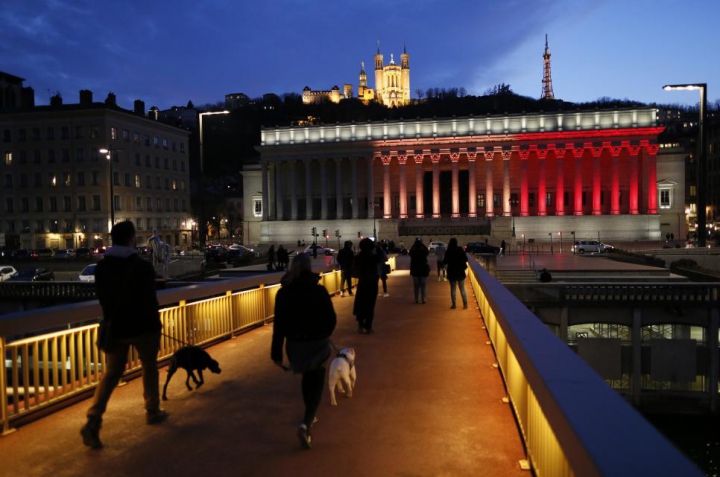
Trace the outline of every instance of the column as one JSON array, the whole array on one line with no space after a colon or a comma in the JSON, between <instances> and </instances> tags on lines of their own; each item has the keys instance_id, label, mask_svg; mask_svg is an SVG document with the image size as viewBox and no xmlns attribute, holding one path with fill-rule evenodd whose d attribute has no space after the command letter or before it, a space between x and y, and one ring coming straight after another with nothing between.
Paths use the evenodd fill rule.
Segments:
<instances>
[{"instance_id":1,"label":"column","mask_svg":"<svg viewBox=\"0 0 720 477\"><path fill-rule=\"evenodd\" d=\"M328 217L328 198L327 175L327 159L323 158L319 160L320 166L320 175L321 197L321 220L326 220Z\"/></svg>"},{"instance_id":2,"label":"column","mask_svg":"<svg viewBox=\"0 0 720 477\"><path fill-rule=\"evenodd\" d=\"M407 194L406 171L407 154L403 151L399 152L397 157L399 168L399 205L400 207L399 216L402 220L408 218L407 209Z\"/></svg>"},{"instance_id":3,"label":"column","mask_svg":"<svg viewBox=\"0 0 720 477\"><path fill-rule=\"evenodd\" d=\"M343 158L335 158L336 180L336 219L343 219L343 185L342 168L342 164Z\"/></svg>"},{"instance_id":4,"label":"column","mask_svg":"<svg viewBox=\"0 0 720 477\"><path fill-rule=\"evenodd\" d=\"M592 149L593 159L593 183L592 215L602 215L601 192L601 159L603 147L596 147Z\"/></svg>"},{"instance_id":5,"label":"column","mask_svg":"<svg viewBox=\"0 0 720 477\"><path fill-rule=\"evenodd\" d=\"M467 153L468 163L469 186L468 203L468 217L473 218L477 217L477 200L475 168L477 153L474 147L471 151L470 148Z\"/></svg>"},{"instance_id":6,"label":"column","mask_svg":"<svg viewBox=\"0 0 720 477\"><path fill-rule=\"evenodd\" d=\"M433 203L432 218L440 218L440 206L439 173L439 169L440 153L431 153L431 157L433 178Z\"/></svg>"},{"instance_id":7,"label":"column","mask_svg":"<svg viewBox=\"0 0 720 477\"><path fill-rule=\"evenodd\" d=\"M358 170L358 162L359 158L355 157L350 159L351 163L351 173L352 195L352 219L359 219L359 194L358 185L359 181Z\"/></svg>"},{"instance_id":8,"label":"column","mask_svg":"<svg viewBox=\"0 0 720 477\"><path fill-rule=\"evenodd\" d=\"M261 162L262 189L262 221L268 221L268 212L269 208L268 195L268 166L267 162Z\"/></svg>"},{"instance_id":9,"label":"column","mask_svg":"<svg viewBox=\"0 0 720 477\"><path fill-rule=\"evenodd\" d=\"M387 219L392 218L392 201L390 177L390 171L391 155L382 155L381 158L383 166L383 205L383 218Z\"/></svg>"},{"instance_id":10,"label":"column","mask_svg":"<svg viewBox=\"0 0 720 477\"><path fill-rule=\"evenodd\" d=\"M657 199L658 201L657 186L656 155L658 149L658 145L645 145L643 149L644 153L647 157L646 166L647 164L647 183L646 187L647 193L648 214L657 214Z\"/></svg>"},{"instance_id":11,"label":"column","mask_svg":"<svg viewBox=\"0 0 720 477\"><path fill-rule=\"evenodd\" d=\"M452 218L460 218L459 207L459 189L458 170L459 152L451 152L450 156L452 168Z\"/></svg>"},{"instance_id":12,"label":"column","mask_svg":"<svg viewBox=\"0 0 720 477\"><path fill-rule=\"evenodd\" d=\"M374 180L373 165L374 157L372 156L368 158L367 169L367 191L368 203L367 218L375 218L375 213Z\"/></svg>"},{"instance_id":13,"label":"column","mask_svg":"<svg viewBox=\"0 0 720 477\"><path fill-rule=\"evenodd\" d=\"M561 149L556 149L555 151L557 166L556 195L556 215L561 216L565 215L564 202L564 162L565 148Z\"/></svg>"},{"instance_id":14,"label":"column","mask_svg":"<svg viewBox=\"0 0 720 477\"><path fill-rule=\"evenodd\" d=\"M415 165L416 185L416 218L420 219L424 218L423 189L423 179L424 171L423 166L424 154L418 153L417 154L418 150L414 156Z\"/></svg>"},{"instance_id":15,"label":"column","mask_svg":"<svg viewBox=\"0 0 720 477\"><path fill-rule=\"evenodd\" d=\"M507 151L502 151L503 161L503 197L502 202L503 216L511 216L510 191L510 170L509 168L511 155L511 151L505 150Z\"/></svg>"},{"instance_id":16,"label":"column","mask_svg":"<svg viewBox=\"0 0 720 477\"><path fill-rule=\"evenodd\" d=\"M620 204L619 167L619 158L623 147L612 147L610 150L612 155L611 162L611 180L610 215L616 215L620 214Z\"/></svg>"},{"instance_id":17,"label":"column","mask_svg":"<svg viewBox=\"0 0 720 477\"><path fill-rule=\"evenodd\" d=\"M528 149L519 151L520 159L520 180L521 184L520 193L520 215L524 217L529 216L528 183L528 175L527 171L528 165L528 160L530 152Z\"/></svg>"},{"instance_id":18,"label":"column","mask_svg":"<svg viewBox=\"0 0 720 477\"><path fill-rule=\"evenodd\" d=\"M548 149L540 149L536 151L538 159L538 216L547 216L547 206L546 173L545 168Z\"/></svg>"},{"instance_id":19,"label":"column","mask_svg":"<svg viewBox=\"0 0 720 477\"><path fill-rule=\"evenodd\" d=\"M276 196L276 220L284 220L284 197L283 176L283 172L282 167L283 161L278 161L275 165Z\"/></svg>"},{"instance_id":20,"label":"column","mask_svg":"<svg viewBox=\"0 0 720 477\"><path fill-rule=\"evenodd\" d=\"M573 214L577 216L583 215L583 211L582 190L583 186L582 167L584 148L573 148L572 150L575 162L574 183L574 201Z\"/></svg>"},{"instance_id":21,"label":"column","mask_svg":"<svg viewBox=\"0 0 720 477\"><path fill-rule=\"evenodd\" d=\"M486 217L494 217L493 176L493 163L494 151L489 151L485 150L486 170L486 198L485 202L486 206Z\"/></svg>"},{"instance_id":22,"label":"column","mask_svg":"<svg viewBox=\"0 0 720 477\"><path fill-rule=\"evenodd\" d=\"M309 220L313 219L313 186L311 165L312 163L312 159L306 159L305 162L306 190L306 220Z\"/></svg>"},{"instance_id":23,"label":"column","mask_svg":"<svg viewBox=\"0 0 720 477\"><path fill-rule=\"evenodd\" d=\"M291 220L298 220L298 201L297 188L296 165L296 160L289 160L290 186L290 196L291 206Z\"/></svg>"},{"instance_id":24,"label":"column","mask_svg":"<svg viewBox=\"0 0 720 477\"><path fill-rule=\"evenodd\" d=\"M636 146L632 146L629 148L630 152L630 166L629 189L629 214L636 215L639 213L638 200L639 187L638 168L638 155L640 151L640 147Z\"/></svg>"}]
</instances>

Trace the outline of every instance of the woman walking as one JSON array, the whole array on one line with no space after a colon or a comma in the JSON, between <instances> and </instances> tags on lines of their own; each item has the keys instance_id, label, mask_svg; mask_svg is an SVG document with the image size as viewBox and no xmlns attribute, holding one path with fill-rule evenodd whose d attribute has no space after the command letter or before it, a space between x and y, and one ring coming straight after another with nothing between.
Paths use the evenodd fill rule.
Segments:
<instances>
[{"instance_id":1,"label":"woman walking","mask_svg":"<svg viewBox=\"0 0 720 477\"><path fill-rule=\"evenodd\" d=\"M418 237L415 241L409 252L411 260L410 265L410 274L413 278L414 295L415 303L419 303L418 299L421 299L420 303L426 304L426 282L429 275L430 269L427 258L429 254L429 249L422 243L422 238Z\"/></svg>"},{"instance_id":2,"label":"woman walking","mask_svg":"<svg viewBox=\"0 0 720 477\"><path fill-rule=\"evenodd\" d=\"M302 374L302 393L305 409L302 423L297 432L302 448L310 449L312 441L310 429L315 418L325 386L325 363L331 354L329 339L336 326L336 314L330 297L326 289L318 283L320 276L311 271L311 260L308 254L300 253L293 259L290 269L281 280L282 286L276 295L274 324L271 349L271 358L275 364L286 369L283 365L283 342L289 362L289 368L293 373Z\"/></svg>"},{"instance_id":3,"label":"woman walking","mask_svg":"<svg viewBox=\"0 0 720 477\"><path fill-rule=\"evenodd\" d=\"M460 293L463 303L463 309L467 309L467 296L464 285L466 276L465 272L468 260L465 252L458 245L456 238L450 238L445 256L445 262L447 265L447 275L450 285L450 292L452 304L451 309L456 309L456 286L460 288Z\"/></svg>"},{"instance_id":4,"label":"woman walking","mask_svg":"<svg viewBox=\"0 0 720 477\"><path fill-rule=\"evenodd\" d=\"M358 322L358 333L364 332L373 333L372 325L374 318L375 304L376 306L378 291L378 265L381 259L376 251L374 242L367 237L359 242L360 253L354 258L353 269L353 274L358 280L356 287L356 294L353 308L353 312Z\"/></svg>"}]
</instances>

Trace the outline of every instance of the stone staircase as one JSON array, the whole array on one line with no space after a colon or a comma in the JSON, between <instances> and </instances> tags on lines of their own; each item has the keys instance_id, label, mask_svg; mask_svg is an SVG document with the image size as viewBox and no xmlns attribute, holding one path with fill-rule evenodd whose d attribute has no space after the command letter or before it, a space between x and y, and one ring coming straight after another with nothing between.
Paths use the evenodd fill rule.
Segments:
<instances>
[{"instance_id":1,"label":"stone staircase","mask_svg":"<svg viewBox=\"0 0 720 477\"><path fill-rule=\"evenodd\" d=\"M502 283L538 283L538 279L535 272L531 270L496 270L496 279Z\"/></svg>"}]
</instances>

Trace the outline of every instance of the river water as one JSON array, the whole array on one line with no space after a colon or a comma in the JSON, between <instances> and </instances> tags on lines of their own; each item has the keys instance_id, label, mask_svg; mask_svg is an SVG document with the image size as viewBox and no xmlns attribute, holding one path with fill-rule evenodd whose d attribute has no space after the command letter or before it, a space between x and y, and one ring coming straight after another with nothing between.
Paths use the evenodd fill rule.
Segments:
<instances>
[{"instance_id":1,"label":"river water","mask_svg":"<svg viewBox=\"0 0 720 477\"><path fill-rule=\"evenodd\" d=\"M720 477L720 416L694 415L644 415L648 420L677 447L687 456L708 476Z\"/></svg>"}]
</instances>

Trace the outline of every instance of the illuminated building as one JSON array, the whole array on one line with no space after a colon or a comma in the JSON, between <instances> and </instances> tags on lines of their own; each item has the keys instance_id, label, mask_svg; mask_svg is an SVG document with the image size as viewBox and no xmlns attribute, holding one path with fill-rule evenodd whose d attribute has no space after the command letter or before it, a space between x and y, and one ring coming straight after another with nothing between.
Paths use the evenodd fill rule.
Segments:
<instances>
[{"instance_id":1,"label":"illuminated building","mask_svg":"<svg viewBox=\"0 0 720 477\"><path fill-rule=\"evenodd\" d=\"M342 95L338 86L334 86L331 90L327 91L317 90L312 90L308 85L303 89L302 98L303 104L312 104L321 102L327 100L333 103L339 103L343 99L348 99L352 97L352 85L348 84L345 84L343 90Z\"/></svg>"},{"instance_id":2,"label":"illuminated building","mask_svg":"<svg viewBox=\"0 0 720 477\"><path fill-rule=\"evenodd\" d=\"M519 114L476 117L382 121L377 122L268 128L261 132L261 166L244 174L245 191L252 191L245 201L255 221L248 231L250 241L293 241L307 236L310 225L354 234L359 231L371 235L373 218L379 219L379 237L406 241L413 236L510 238L513 231L535 241L548 240L548 234L575 232L576 239L599 238L610 240L658 240L670 230L679 238L684 236L684 154L672 149L662 151L657 138L664 128L657 125L657 110L650 108L623 109Z\"/></svg>"}]
</instances>

